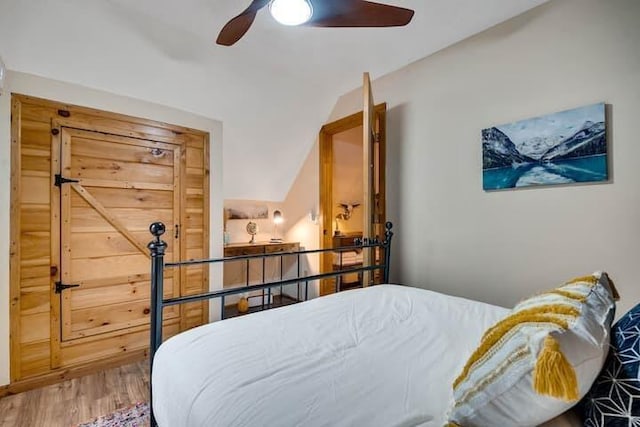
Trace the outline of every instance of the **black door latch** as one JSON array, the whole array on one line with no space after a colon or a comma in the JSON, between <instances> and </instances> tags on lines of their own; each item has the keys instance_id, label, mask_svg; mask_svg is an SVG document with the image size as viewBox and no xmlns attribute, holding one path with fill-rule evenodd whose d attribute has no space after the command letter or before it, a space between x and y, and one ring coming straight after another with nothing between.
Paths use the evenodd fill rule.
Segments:
<instances>
[{"instance_id":1,"label":"black door latch","mask_svg":"<svg viewBox=\"0 0 640 427\"><path fill-rule=\"evenodd\" d=\"M60 294L63 290L71 288L79 287L81 285L76 284L72 285L63 284L61 281L57 281L56 283L55 281L55 293L56 293Z\"/></svg>"},{"instance_id":2,"label":"black door latch","mask_svg":"<svg viewBox=\"0 0 640 427\"><path fill-rule=\"evenodd\" d=\"M61 174L56 174L55 177L55 181L54 185L58 187L62 187L62 184L69 183L76 183L80 181L78 180L63 177Z\"/></svg>"}]
</instances>

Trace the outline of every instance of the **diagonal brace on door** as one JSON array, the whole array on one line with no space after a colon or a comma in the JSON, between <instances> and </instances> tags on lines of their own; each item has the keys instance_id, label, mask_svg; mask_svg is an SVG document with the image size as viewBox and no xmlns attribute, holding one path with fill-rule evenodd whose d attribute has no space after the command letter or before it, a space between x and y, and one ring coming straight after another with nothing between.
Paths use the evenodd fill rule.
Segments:
<instances>
[{"instance_id":1,"label":"diagonal brace on door","mask_svg":"<svg viewBox=\"0 0 640 427\"><path fill-rule=\"evenodd\" d=\"M71 183L71 187L92 207L108 222L120 233L134 246L147 257L150 258L150 253L145 244L140 243L118 218L112 214L92 195L81 185L76 183Z\"/></svg>"}]
</instances>

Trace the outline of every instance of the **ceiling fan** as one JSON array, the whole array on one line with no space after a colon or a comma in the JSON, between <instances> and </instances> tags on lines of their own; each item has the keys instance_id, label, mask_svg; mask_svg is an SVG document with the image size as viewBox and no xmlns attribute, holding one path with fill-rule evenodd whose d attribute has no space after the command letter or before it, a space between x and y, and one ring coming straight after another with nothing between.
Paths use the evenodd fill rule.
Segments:
<instances>
[{"instance_id":1,"label":"ceiling fan","mask_svg":"<svg viewBox=\"0 0 640 427\"><path fill-rule=\"evenodd\" d=\"M409 9L362 0L253 0L251 4L241 13L229 21L222 29L216 41L219 45L230 46L237 42L250 28L258 12L268 5L272 16L279 22L285 25L302 25L314 27L384 27L403 26L409 24L415 12Z\"/></svg>"}]
</instances>

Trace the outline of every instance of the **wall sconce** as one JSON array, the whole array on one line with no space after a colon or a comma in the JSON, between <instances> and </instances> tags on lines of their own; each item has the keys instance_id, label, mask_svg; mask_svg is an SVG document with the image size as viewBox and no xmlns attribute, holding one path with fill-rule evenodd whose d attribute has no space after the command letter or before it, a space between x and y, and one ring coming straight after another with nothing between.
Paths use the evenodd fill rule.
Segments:
<instances>
[{"instance_id":1,"label":"wall sconce","mask_svg":"<svg viewBox=\"0 0 640 427\"><path fill-rule=\"evenodd\" d=\"M274 231L274 235L271 239L271 242L282 242L283 240L282 238L278 236L278 225L283 223L284 219L283 220L282 212L279 210L275 210L273 213Z\"/></svg>"}]
</instances>

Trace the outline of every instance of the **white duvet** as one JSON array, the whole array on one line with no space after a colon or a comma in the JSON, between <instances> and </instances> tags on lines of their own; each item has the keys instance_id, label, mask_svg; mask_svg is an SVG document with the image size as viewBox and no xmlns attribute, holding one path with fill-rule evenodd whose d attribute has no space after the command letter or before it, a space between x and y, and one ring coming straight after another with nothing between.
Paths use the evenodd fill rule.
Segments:
<instances>
[{"instance_id":1,"label":"white duvet","mask_svg":"<svg viewBox=\"0 0 640 427\"><path fill-rule=\"evenodd\" d=\"M483 331L509 311L504 308L409 287L390 285L381 285L315 299L308 302L214 323L193 329L170 339L162 345L156 355L153 376L153 403L156 419L161 427L216 426L441 426L446 422L446 414L451 397L451 384L480 339Z\"/></svg>"}]
</instances>

